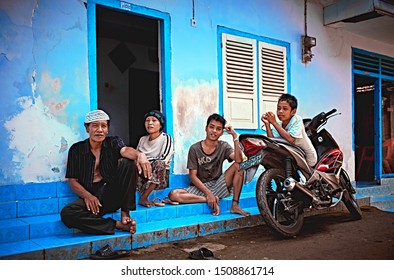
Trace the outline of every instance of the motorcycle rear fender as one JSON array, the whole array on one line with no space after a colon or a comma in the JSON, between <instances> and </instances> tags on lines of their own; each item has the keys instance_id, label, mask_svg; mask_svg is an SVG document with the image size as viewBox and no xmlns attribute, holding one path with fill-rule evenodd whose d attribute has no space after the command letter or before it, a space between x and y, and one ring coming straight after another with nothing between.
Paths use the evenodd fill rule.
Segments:
<instances>
[{"instance_id":1,"label":"motorcycle rear fender","mask_svg":"<svg viewBox=\"0 0 394 280\"><path fill-rule=\"evenodd\" d=\"M250 182L253 178L261 162L264 157L264 155L263 151L260 151L260 152L252 156L245 161L240 164L240 168L239 169L244 171L244 182L242 183L246 184Z\"/></svg>"},{"instance_id":2,"label":"motorcycle rear fender","mask_svg":"<svg viewBox=\"0 0 394 280\"><path fill-rule=\"evenodd\" d=\"M247 184L252 181L252 180L258 169L259 165L256 165L248 169L244 170L244 180L243 184Z\"/></svg>"}]
</instances>

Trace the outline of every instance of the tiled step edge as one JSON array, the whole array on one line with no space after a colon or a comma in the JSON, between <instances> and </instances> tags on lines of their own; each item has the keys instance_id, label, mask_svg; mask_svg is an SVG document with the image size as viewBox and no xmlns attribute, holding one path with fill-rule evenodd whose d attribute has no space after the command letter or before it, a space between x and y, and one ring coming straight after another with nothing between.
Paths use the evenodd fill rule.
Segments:
<instances>
[{"instance_id":1,"label":"tiled step edge","mask_svg":"<svg viewBox=\"0 0 394 280\"><path fill-rule=\"evenodd\" d=\"M74 232L68 228L61 222L59 214L51 214L45 215L4 220L0 220L0 244L4 243L22 241L66 234ZM162 207L156 207L148 208L138 205L136 210L130 213L133 218L137 221L137 224L143 224L149 221L154 221L158 223L165 220L189 216L193 216L207 214L212 211L207 204L200 203L194 204L170 205ZM256 200L253 193L242 193L240 200L240 206L244 208L256 207ZM223 212L229 210L231 206L231 198L225 198L220 201L220 208ZM111 217L115 219L120 219L120 211L108 214L104 217Z\"/></svg>"},{"instance_id":2,"label":"tiled step edge","mask_svg":"<svg viewBox=\"0 0 394 280\"><path fill-rule=\"evenodd\" d=\"M198 216L173 219L167 223L147 223L137 228L138 232L133 235L123 232L118 232L114 235L93 235L78 233L35 239L29 241L6 243L0 245L0 259L38 259L71 260L88 258L90 254L107 243L115 248L130 249L140 248L157 244L192 238L227 231L234 230L239 228L255 226L262 223L262 219L256 207L244 209L251 212L251 216L245 217L227 212L217 216L206 214Z\"/></svg>"},{"instance_id":3,"label":"tiled step edge","mask_svg":"<svg viewBox=\"0 0 394 280\"><path fill-rule=\"evenodd\" d=\"M251 213L251 216L245 217L225 212L218 216L213 216L209 214L185 217L171 220L170 226L166 223L149 222L137 227L138 233L132 236L124 232L118 232L114 235L105 236L101 235L92 235L79 233L35 239L29 241L15 242L0 244L0 259L54 259L59 260L88 258L90 254L109 242L114 249L132 249L150 246L156 244L188 239L211 234L264 224L264 223L257 207L244 208ZM306 217L331 212L342 211L346 211L345 207L341 202L337 206L321 210L311 210L306 212ZM360 207L365 206L369 206L369 198L356 199Z\"/></svg>"},{"instance_id":4,"label":"tiled step edge","mask_svg":"<svg viewBox=\"0 0 394 280\"><path fill-rule=\"evenodd\" d=\"M376 207L379 209L383 210L387 209L394 208L394 195L390 195L386 196L377 196L371 197L371 205Z\"/></svg>"},{"instance_id":5,"label":"tiled step edge","mask_svg":"<svg viewBox=\"0 0 394 280\"><path fill-rule=\"evenodd\" d=\"M362 187L356 188L356 196L361 197L368 197L379 196L390 195L394 195L394 184L392 185L378 185L370 187Z\"/></svg>"}]
</instances>

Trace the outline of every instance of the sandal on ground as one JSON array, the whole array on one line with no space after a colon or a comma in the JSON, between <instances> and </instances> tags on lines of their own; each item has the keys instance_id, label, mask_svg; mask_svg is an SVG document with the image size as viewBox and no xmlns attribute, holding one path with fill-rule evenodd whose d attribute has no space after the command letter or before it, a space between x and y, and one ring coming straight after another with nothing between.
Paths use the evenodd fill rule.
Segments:
<instances>
[{"instance_id":1,"label":"sandal on ground","mask_svg":"<svg viewBox=\"0 0 394 280\"><path fill-rule=\"evenodd\" d=\"M147 201L147 204L142 203L139 202L138 204L144 207L150 208L156 206L154 204L150 205L152 204L148 204L150 202Z\"/></svg>"},{"instance_id":2,"label":"sandal on ground","mask_svg":"<svg viewBox=\"0 0 394 280\"><path fill-rule=\"evenodd\" d=\"M108 244L96 251L96 253L90 255L90 258L94 260L106 260L115 259L119 258L126 257L130 256L130 251L124 250L113 250L110 245L109 246Z\"/></svg>"},{"instance_id":3,"label":"sandal on ground","mask_svg":"<svg viewBox=\"0 0 394 280\"><path fill-rule=\"evenodd\" d=\"M168 198L170 197L166 197L161 201L166 204L178 205L179 203L180 202L173 201Z\"/></svg>"},{"instance_id":4,"label":"sandal on ground","mask_svg":"<svg viewBox=\"0 0 394 280\"><path fill-rule=\"evenodd\" d=\"M165 205L160 198L156 198L151 201L153 202L155 206L159 206L161 207L165 206Z\"/></svg>"},{"instance_id":5,"label":"sandal on ground","mask_svg":"<svg viewBox=\"0 0 394 280\"><path fill-rule=\"evenodd\" d=\"M212 251L204 247L203 247L199 249L191 252L189 254L189 258L197 260L214 260L219 258L214 257L214 255Z\"/></svg>"}]
</instances>

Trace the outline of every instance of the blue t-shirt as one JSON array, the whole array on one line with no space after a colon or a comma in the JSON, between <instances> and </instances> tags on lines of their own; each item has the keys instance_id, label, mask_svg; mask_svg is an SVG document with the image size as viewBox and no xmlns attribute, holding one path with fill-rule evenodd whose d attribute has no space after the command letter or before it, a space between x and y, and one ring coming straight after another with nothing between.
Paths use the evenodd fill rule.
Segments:
<instances>
[{"instance_id":1,"label":"blue t-shirt","mask_svg":"<svg viewBox=\"0 0 394 280\"><path fill-rule=\"evenodd\" d=\"M317 154L315 149L306 133L302 118L298 115L294 115L290 120L288 124L285 129L295 140L293 144L301 148L305 152L307 161L310 166L314 166L317 161ZM274 137L278 138L282 138L276 129L272 126L272 132ZM282 123L279 119L278 124L282 127Z\"/></svg>"}]
</instances>

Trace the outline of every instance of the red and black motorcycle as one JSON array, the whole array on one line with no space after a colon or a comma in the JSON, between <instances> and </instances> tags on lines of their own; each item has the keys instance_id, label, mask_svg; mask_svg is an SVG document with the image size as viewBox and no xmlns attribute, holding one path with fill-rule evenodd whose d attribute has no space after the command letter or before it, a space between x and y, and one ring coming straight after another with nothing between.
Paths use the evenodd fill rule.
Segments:
<instances>
[{"instance_id":1,"label":"red and black motorcycle","mask_svg":"<svg viewBox=\"0 0 394 280\"><path fill-rule=\"evenodd\" d=\"M322 209L335 206L342 201L355 221L362 218L362 214L360 208L354 196L355 190L346 171L342 168L343 160L343 154L338 145L330 133L323 127L329 118L340 114L333 114L338 110L334 109L326 113L322 112L311 119L304 119L305 129L317 152L318 160L315 166L311 167L307 164L304 152L299 148L289 143L285 139L271 138L258 134L241 134L239 137L241 148L248 159L241 163L240 169L245 171L244 184L250 183L259 167L264 167L256 185L256 194L257 202L261 215L268 226L282 237L290 238L296 236L303 227L305 209Z\"/></svg>"}]
</instances>

